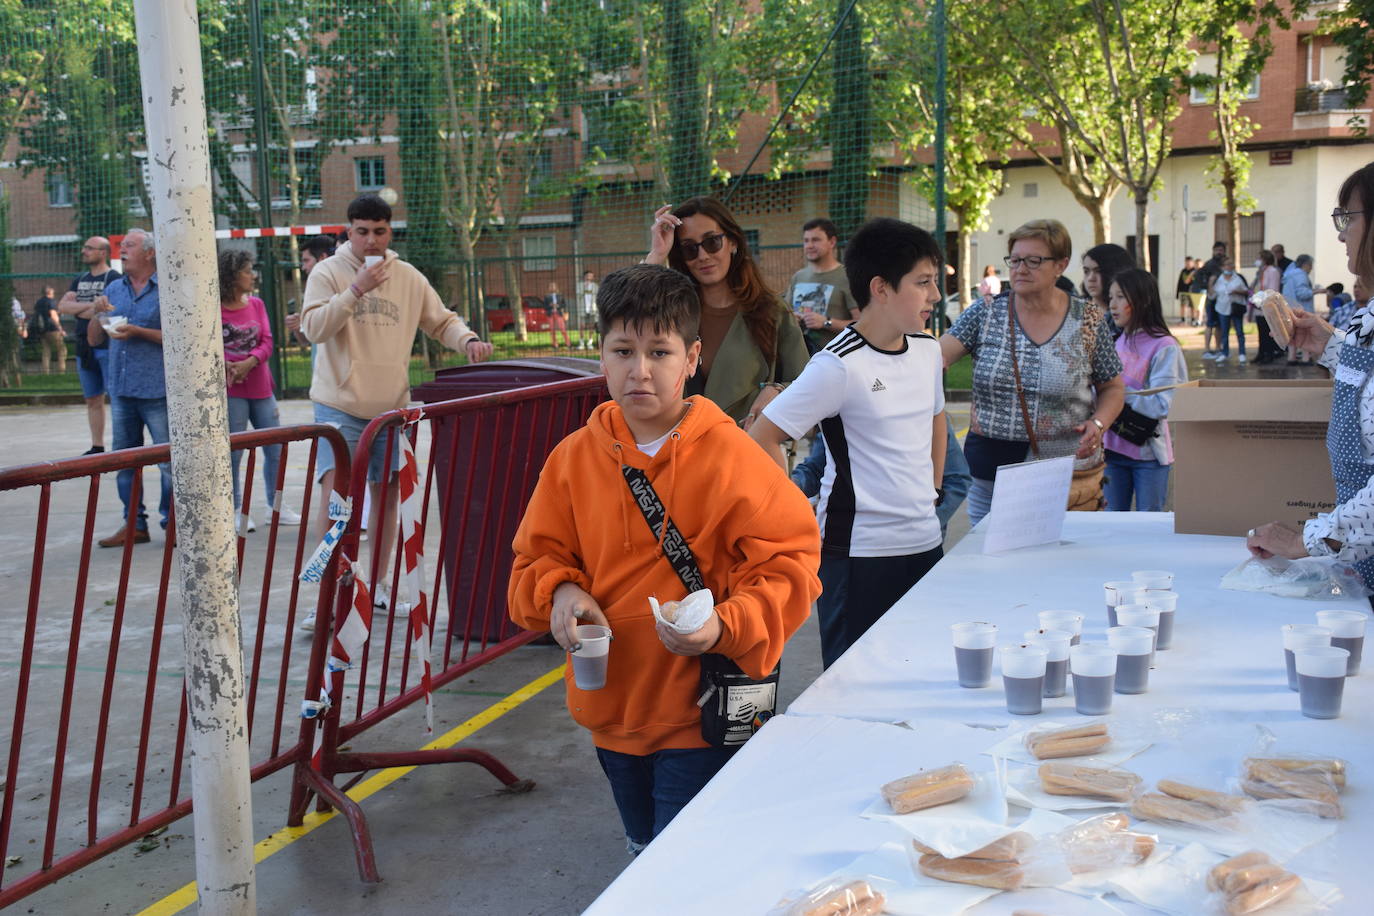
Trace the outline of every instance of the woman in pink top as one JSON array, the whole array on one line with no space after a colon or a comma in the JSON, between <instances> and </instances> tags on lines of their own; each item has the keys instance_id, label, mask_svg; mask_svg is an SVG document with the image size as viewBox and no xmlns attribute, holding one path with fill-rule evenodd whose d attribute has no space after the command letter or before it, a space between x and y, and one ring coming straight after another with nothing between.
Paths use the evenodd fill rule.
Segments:
<instances>
[{"instance_id":1,"label":"woman in pink top","mask_svg":"<svg viewBox=\"0 0 1374 916\"><path fill-rule=\"evenodd\" d=\"M1261 311L1256 309L1251 305L1249 309L1254 318L1259 339L1259 350L1256 361L1259 364L1265 364L1285 355L1285 350L1276 343L1271 334L1268 323ZM1261 249L1255 265L1257 270L1255 292L1270 290L1281 292L1282 286L1281 275L1272 252L1266 249Z\"/></svg>"},{"instance_id":2,"label":"woman in pink top","mask_svg":"<svg viewBox=\"0 0 1374 916\"><path fill-rule=\"evenodd\" d=\"M252 254L241 250L225 250L219 255L219 282L230 433L246 430L250 421L256 429L280 426L279 413L273 390L273 381L267 363L273 351L273 340L263 300L250 295L257 281ZM270 512L276 504L275 491L280 452L280 446L263 447L263 491ZM241 449L232 452L235 510L239 509L241 490L239 476ZM281 517L282 524L299 524L299 515L283 507ZM256 527L245 506L241 526L250 532Z\"/></svg>"}]
</instances>

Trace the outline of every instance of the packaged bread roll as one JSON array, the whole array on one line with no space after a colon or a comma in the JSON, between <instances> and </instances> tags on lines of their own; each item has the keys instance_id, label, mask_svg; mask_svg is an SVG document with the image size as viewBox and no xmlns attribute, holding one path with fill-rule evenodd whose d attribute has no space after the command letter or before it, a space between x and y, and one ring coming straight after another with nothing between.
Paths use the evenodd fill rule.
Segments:
<instances>
[{"instance_id":1,"label":"packaged bread roll","mask_svg":"<svg viewBox=\"0 0 1374 916\"><path fill-rule=\"evenodd\" d=\"M1268 323L1272 337L1282 347L1287 347L1292 337L1295 326L1292 310L1282 294L1273 290L1266 290L1258 293L1251 300L1254 305L1261 310Z\"/></svg>"},{"instance_id":2,"label":"packaged bread roll","mask_svg":"<svg viewBox=\"0 0 1374 916\"><path fill-rule=\"evenodd\" d=\"M1056 837L1070 871L1076 874L1123 866L1133 866L1144 862L1154 851L1157 842L1154 836L1128 830L1128 820L1122 813L1087 819L1060 832Z\"/></svg>"},{"instance_id":3,"label":"packaged bread roll","mask_svg":"<svg viewBox=\"0 0 1374 916\"><path fill-rule=\"evenodd\" d=\"M1137 797L1131 804L1131 814L1138 819L1160 823L1176 823L1181 825L1211 829L1231 829L1237 825L1231 812L1196 801L1191 801L1163 794L1150 793Z\"/></svg>"},{"instance_id":4,"label":"packaged bread roll","mask_svg":"<svg viewBox=\"0 0 1374 916\"><path fill-rule=\"evenodd\" d=\"M895 814L905 814L958 800L968 795L974 787L975 779L961 763L947 766L894 780L882 786L881 793Z\"/></svg>"},{"instance_id":5,"label":"packaged bread roll","mask_svg":"<svg viewBox=\"0 0 1374 916\"><path fill-rule=\"evenodd\" d=\"M1016 831L962 857L972 859L1001 860L1019 859L1029 851L1034 843L1034 838L1029 834L1022 831ZM913 847L922 855L930 854L939 855L938 851L923 844L918 840L913 840Z\"/></svg>"},{"instance_id":6,"label":"packaged bread roll","mask_svg":"<svg viewBox=\"0 0 1374 916\"><path fill-rule=\"evenodd\" d=\"M1303 770L1281 767L1270 759L1250 758L1243 763L1241 788L1248 796L1261 799L1288 799L1301 800L1312 813L1328 818L1339 818L1344 815L1333 773L1319 768Z\"/></svg>"},{"instance_id":7,"label":"packaged bread roll","mask_svg":"<svg viewBox=\"0 0 1374 916\"><path fill-rule=\"evenodd\" d=\"M1229 916L1242 916L1261 911L1278 903L1290 896L1301 886L1301 878L1285 871L1281 876L1259 884L1235 895L1229 895L1226 899L1226 911Z\"/></svg>"},{"instance_id":8,"label":"packaged bread roll","mask_svg":"<svg viewBox=\"0 0 1374 916\"><path fill-rule=\"evenodd\" d=\"M1311 774L1318 773L1327 775L1334 786L1342 789L1346 784L1346 761L1337 758L1305 757L1250 757L1243 762L1243 766L1247 767L1253 763L1271 766L1285 771L1307 773Z\"/></svg>"},{"instance_id":9,"label":"packaged bread roll","mask_svg":"<svg viewBox=\"0 0 1374 916\"><path fill-rule=\"evenodd\" d=\"M1245 809L1250 804L1245 798L1205 789L1171 780L1159 780L1157 786L1161 792L1175 798L1203 804L1228 813L1235 813Z\"/></svg>"},{"instance_id":10,"label":"packaged bread roll","mask_svg":"<svg viewBox=\"0 0 1374 916\"><path fill-rule=\"evenodd\" d=\"M1015 890L1023 885L1024 873L1019 862L1012 860L989 860L964 857L951 859L933 853L920 856L918 867L922 874L940 880L1003 890Z\"/></svg>"},{"instance_id":11,"label":"packaged bread roll","mask_svg":"<svg viewBox=\"0 0 1374 916\"><path fill-rule=\"evenodd\" d=\"M1126 769L1094 767L1059 760L1043 763L1037 770L1044 791L1050 795L1090 797L1120 802L1129 802L1141 782L1140 778Z\"/></svg>"},{"instance_id":12,"label":"packaged bread roll","mask_svg":"<svg viewBox=\"0 0 1374 916\"><path fill-rule=\"evenodd\" d=\"M1101 723L1091 725L1050 731L1032 732L1027 735L1025 742L1027 748L1032 755L1038 759L1049 759L1079 756L1088 756L1105 748L1112 742L1106 725Z\"/></svg>"},{"instance_id":13,"label":"packaged bread roll","mask_svg":"<svg viewBox=\"0 0 1374 916\"><path fill-rule=\"evenodd\" d=\"M1218 891L1222 890L1226 883L1227 878L1236 871L1258 865L1269 865L1273 864L1271 857L1266 853L1256 850L1251 850L1228 859L1215 866L1209 873L1207 884L1209 890Z\"/></svg>"},{"instance_id":14,"label":"packaged bread roll","mask_svg":"<svg viewBox=\"0 0 1374 916\"><path fill-rule=\"evenodd\" d=\"M838 886L829 885L813 890L786 911L786 916L879 916L883 911L886 901L884 895L872 888L868 881L855 880Z\"/></svg>"}]
</instances>

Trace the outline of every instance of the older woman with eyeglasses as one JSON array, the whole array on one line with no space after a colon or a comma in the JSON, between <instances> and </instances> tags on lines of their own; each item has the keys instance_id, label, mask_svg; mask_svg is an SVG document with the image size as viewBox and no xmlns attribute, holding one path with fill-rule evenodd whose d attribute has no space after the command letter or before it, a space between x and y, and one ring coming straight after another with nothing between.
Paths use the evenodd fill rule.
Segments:
<instances>
[{"instance_id":1,"label":"older woman with eyeglasses","mask_svg":"<svg viewBox=\"0 0 1374 916\"><path fill-rule=\"evenodd\" d=\"M1277 521L1249 531L1247 546L1252 554L1265 559L1275 555L1295 559L1307 556L1334 557L1339 563L1353 565L1369 588L1374 592L1374 384L1369 383L1374 370L1374 298L1360 306L1345 328L1334 328L1311 312L1294 308L1292 343L1307 352L1320 354L1318 362L1333 373L1332 405L1326 440L1338 504L1329 512L1321 513L1299 526ZM1348 268L1367 290L1374 289L1374 161L1348 176L1340 188L1331 219L1347 254Z\"/></svg>"},{"instance_id":2,"label":"older woman with eyeglasses","mask_svg":"<svg viewBox=\"0 0 1374 916\"><path fill-rule=\"evenodd\" d=\"M1017 229L1009 236L1009 288L990 302L980 301L964 312L940 340L946 368L969 354L974 360L971 425L963 447L974 479L967 498L970 520L975 524L989 512L997 467L1036 458L1075 456L1075 483L1068 508L1096 510L1102 507L1103 434L1116 419L1124 403L1122 366L1115 349L1109 320L1101 308L1056 286L1072 255L1071 239L1061 222L1035 219Z\"/></svg>"},{"instance_id":3,"label":"older woman with eyeglasses","mask_svg":"<svg viewBox=\"0 0 1374 916\"><path fill-rule=\"evenodd\" d=\"M685 395L703 394L746 430L771 399L799 375L808 358L801 330L775 291L768 287L753 259L743 232L728 209L714 198L693 197L675 207L665 206L657 210L651 230L651 248L644 262L669 266L691 277L701 301L700 338L702 345L699 369L686 383Z\"/></svg>"}]
</instances>

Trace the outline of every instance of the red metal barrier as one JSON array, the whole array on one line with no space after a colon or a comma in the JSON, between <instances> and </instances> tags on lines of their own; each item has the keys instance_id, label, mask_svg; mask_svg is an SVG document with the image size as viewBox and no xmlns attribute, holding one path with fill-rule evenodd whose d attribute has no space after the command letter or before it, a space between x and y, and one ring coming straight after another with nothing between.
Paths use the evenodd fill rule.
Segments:
<instances>
[{"instance_id":1,"label":"red metal barrier","mask_svg":"<svg viewBox=\"0 0 1374 916\"><path fill-rule=\"evenodd\" d=\"M400 450L397 434L411 435L417 453L423 505L421 512L427 566L434 690L538 636L515 627L507 617L505 595L512 561L511 542L545 459L558 442L585 423L593 408L606 398L605 380L597 376L426 405L417 411L391 411L371 421L354 453L350 494L353 507L362 507L370 445L385 437L387 468ZM394 633L407 633L408 609L397 600L374 612L371 637L349 670L331 673L332 707L319 719L306 719L302 742L310 747L317 728L324 728L318 770L303 758L297 761L289 825L300 825L314 792L321 808L338 807L352 827L360 876L366 881L379 881L370 835L361 808L333 783L335 776L391 766L474 761L516 791L533 788L484 751L465 749L360 753L340 750L360 733L424 698L419 666L407 639L398 665L391 665ZM388 542L373 525L371 543L385 549L389 563L383 576L379 550L362 567L368 583L386 582L399 600L403 580L399 538ZM358 560L360 512L354 512L338 548L351 560ZM343 620L353 598L353 578L342 575L333 609L333 620ZM383 518L396 513L395 495L380 487L374 501ZM309 672L311 686L324 683L325 658ZM404 425L418 413L421 422Z\"/></svg>"},{"instance_id":2,"label":"red metal barrier","mask_svg":"<svg viewBox=\"0 0 1374 916\"><path fill-rule=\"evenodd\" d=\"M0 909L190 811L182 647L177 639L164 651L163 632L180 633L180 615L168 612L175 533L174 519L162 539L140 548L127 538L121 550L93 551L102 477L123 470L133 470L130 505L139 504L143 469L169 460L169 446L161 445L0 470L0 494L16 493L5 502L9 531L33 521L32 557L22 637L0 643L0 710L13 698L13 720L7 735L0 721L0 746L7 747L0 821L0 862L18 854L27 868L15 881L0 886ZM246 555L242 536L237 540L241 584L262 582L254 597L240 597L249 685L248 716L253 780L260 779L304 758L309 744L283 740L284 723L298 715L301 677L313 696L320 682L310 683L326 657L327 631L321 626L310 641L295 638L301 567L315 543L309 524L314 486L309 485L300 510L306 522L291 535L271 517L258 538L266 538L265 550ZM340 487L348 478L349 456L342 436L332 426L314 425L255 430L231 436L234 447L249 449L242 501L251 506L257 447L281 445L276 490L282 491L291 443L309 443L307 479L313 482L319 444L332 449ZM53 514L54 487L85 488L84 514L69 521ZM334 564L330 563L319 589L319 618L327 619L334 592ZM118 518L119 501L107 498L101 515ZM80 546L61 544L80 525ZM86 605L103 592L111 595L99 606ZM34 495L31 510L21 504L26 493ZM0 869L0 883L17 872ZM131 669L121 668L121 660L132 657ZM145 584L156 573L156 591ZM63 609L70 594L70 618Z\"/></svg>"}]
</instances>

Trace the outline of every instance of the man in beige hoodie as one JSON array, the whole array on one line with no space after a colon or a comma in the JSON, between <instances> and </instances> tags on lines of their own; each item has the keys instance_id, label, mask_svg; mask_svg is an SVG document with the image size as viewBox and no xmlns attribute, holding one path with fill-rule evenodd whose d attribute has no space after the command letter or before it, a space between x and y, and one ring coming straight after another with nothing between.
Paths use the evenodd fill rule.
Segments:
<instances>
[{"instance_id":1,"label":"man in beige hoodie","mask_svg":"<svg viewBox=\"0 0 1374 916\"><path fill-rule=\"evenodd\" d=\"M300 318L300 331L317 346L310 391L316 422L338 426L351 448L356 448L364 426L378 414L408 404L411 348L417 328L446 346L465 354L471 363L489 358L493 345L480 341L459 316L448 309L422 273L390 251L392 208L377 195L363 195L348 205L348 242L310 271ZM368 477L373 506L369 527L376 537L371 548L378 557L378 581L385 581L398 504L399 443L393 450L393 467L384 475L386 435L378 436L369 456ZM316 469L322 487L319 518L321 533L328 527L328 495L333 486L333 457L329 449L320 449ZM385 601L385 590L379 586L373 593ZM385 501L378 490L384 481L387 488ZM381 505L387 506L386 518L379 518ZM313 630L313 613L307 622Z\"/></svg>"}]
</instances>

